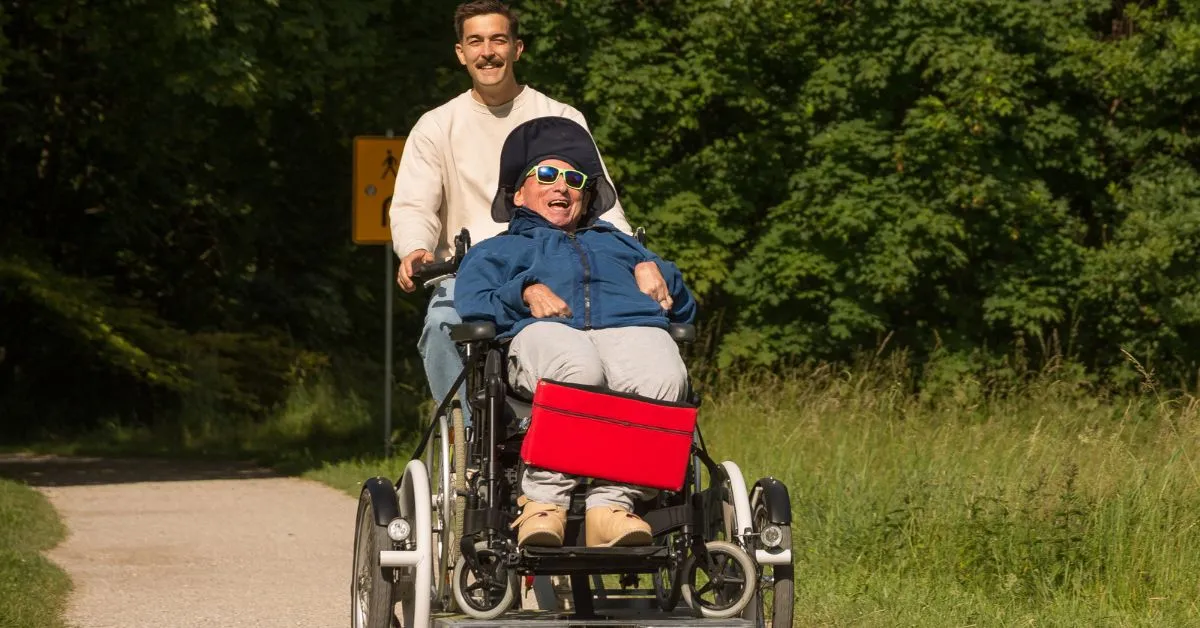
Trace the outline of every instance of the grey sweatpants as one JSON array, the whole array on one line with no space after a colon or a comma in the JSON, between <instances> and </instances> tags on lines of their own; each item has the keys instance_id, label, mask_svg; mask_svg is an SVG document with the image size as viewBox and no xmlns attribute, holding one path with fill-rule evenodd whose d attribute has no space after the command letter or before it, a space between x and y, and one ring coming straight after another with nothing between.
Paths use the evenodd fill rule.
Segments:
<instances>
[{"instance_id":1,"label":"grey sweatpants","mask_svg":"<svg viewBox=\"0 0 1200 628\"><path fill-rule=\"evenodd\" d=\"M646 327L629 327L582 331L557 322L538 321L528 326L515 336L509 348L508 378L512 386L531 395L540 379L587 385L606 386L610 389L668 401L681 401L687 391L687 373L676 344L665 329ZM528 500L568 507L572 490L581 481L579 477L535 467L527 467L520 484ZM658 494L656 490L594 479L586 499L587 508L614 504L631 511L635 500L649 499Z\"/></svg>"}]
</instances>

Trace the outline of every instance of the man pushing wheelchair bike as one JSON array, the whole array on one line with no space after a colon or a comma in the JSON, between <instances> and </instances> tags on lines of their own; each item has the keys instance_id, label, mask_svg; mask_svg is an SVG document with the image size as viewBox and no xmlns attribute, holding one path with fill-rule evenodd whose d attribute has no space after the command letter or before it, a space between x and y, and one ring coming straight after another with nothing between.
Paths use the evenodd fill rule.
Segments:
<instances>
[{"instance_id":1,"label":"man pushing wheelchair bike","mask_svg":"<svg viewBox=\"0 0 1200 628\"><path fill-rule=\"evenodd\" d=\"M582 625L619 602L592 593L588 577L620 573L624 599L639 574L652 574L653 589L641 591L639 613L656 608L655 622L678 623L680 602L691 616L750 619L740 625L791 626L790 502L784 485L768 477L748 489L736 464L711 460L696 425L696 406L677 343L691 342L696 305L676 266L660 259L633 238L597 149L580 112L516 82L511 69L522 53L516 16L496 0L469 0L455 11L456 53L472 78L472 89L422 117L412 130L400 164L390 216L400 288L435 287L418 346L437 407L400 479L368 478L359 494L350 611L354 628L458 626L460 612L480 621L507 614L517 605L518 576L569 576L574 614L570 625ZM525 620L506 615L504 625Z\"/></svg>"}]
</instances>

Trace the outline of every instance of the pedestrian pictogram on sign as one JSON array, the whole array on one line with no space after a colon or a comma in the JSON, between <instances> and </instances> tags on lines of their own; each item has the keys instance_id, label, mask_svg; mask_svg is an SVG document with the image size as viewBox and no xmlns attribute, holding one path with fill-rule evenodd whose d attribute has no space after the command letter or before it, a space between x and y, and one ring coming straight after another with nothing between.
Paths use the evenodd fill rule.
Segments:
<instances>
[{"instance_id":1,"label":"pedestrian pictogram on sign","mask_svg":"<svg viewBox=\"0 0 1200 628\"><path fill-rule=\"evenodd\" d=\"M401 137L360 136L354 139L352 228L352 240L358 244L388 244L391 239L388 213L405 139Z\"/></svg>"}]
</instances>

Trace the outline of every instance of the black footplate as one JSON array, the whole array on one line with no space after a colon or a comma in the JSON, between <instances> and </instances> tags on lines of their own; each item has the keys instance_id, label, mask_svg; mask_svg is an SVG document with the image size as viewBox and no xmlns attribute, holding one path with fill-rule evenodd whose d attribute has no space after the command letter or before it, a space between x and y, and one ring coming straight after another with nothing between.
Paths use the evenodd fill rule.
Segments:
<instances>
[{"instance_id":1,"label":"black footplate","mask_svg":"<svg viewBox=\"0 0 1200 628\"><path fill-rule=\"evenodd\" d=\"M546 575L634 573L651 573L670 563L670 556L667 547L659 545L626 547L525 547L520 550L518 573Z\"/></svg>"}]
</instances>

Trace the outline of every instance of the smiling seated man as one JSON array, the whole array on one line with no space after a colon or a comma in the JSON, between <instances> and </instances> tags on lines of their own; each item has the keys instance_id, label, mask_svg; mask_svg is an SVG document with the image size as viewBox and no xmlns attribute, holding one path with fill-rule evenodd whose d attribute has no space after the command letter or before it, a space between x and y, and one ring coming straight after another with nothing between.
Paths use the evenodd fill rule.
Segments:
<instances>
[{"instance_id":1,"label":"smiling seated man","mask_svg":"<svg viewBox=\"0 0 1200 628\"><path fill-rule=\"evenodd\" d=\"M493 219L510 222L506 233L470 248L459 269L453 302L464 321L493 321L499 338L512 337L508 353L508 378L512 387L531 395L540 379L595 386L667 401L681 401L687 393L687 374L677 346L667 331L670 322L692 322L697 307L677 267L653 254L632 237L596 218L612 206L617 195L604 173L594 140L582 126L564 117L542 117L514 128L502 148L499 188L492 207ZM515 522L519 545L561 546L571 492L582 478L545 469L527 466L521 479L520 513ZM651 541L650 526L632 513L635 501L653 498L656 490L593 479L586 498L586 542L588 546L644 545ZM670 296L658 301L640 291L632 269L640 263L654 261L666 282Z\"/></svg>"}]
</instances>

